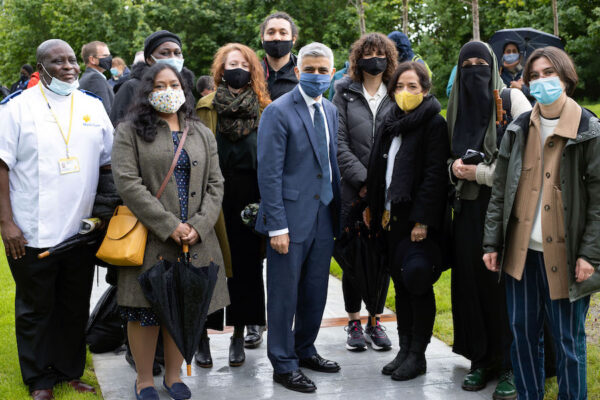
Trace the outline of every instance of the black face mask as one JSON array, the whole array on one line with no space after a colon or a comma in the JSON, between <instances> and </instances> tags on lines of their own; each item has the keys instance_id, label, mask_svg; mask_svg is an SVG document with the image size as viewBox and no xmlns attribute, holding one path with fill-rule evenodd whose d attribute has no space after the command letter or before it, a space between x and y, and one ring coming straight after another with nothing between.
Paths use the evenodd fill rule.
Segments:
<instances>
[{"instance_id":1,"label":"black face mask","mask_svg":"<svg viewBox=\"0 0 600 400\"><path fill-rule=\"evenodd\" d=\"M467 93L480 93L485 94L489 93L489 83L491 79L491 69L489 65L473 65L469 66L461 67L461 74L460 81L461 87L464 87Z\"/></svg>"},{"instance_id":2,"label":"black face mask","mask_svg":"<svg viewBox=\"0 0 600 400\"><path fill-rule=\"evenodd\" d=\"M99 67L106 70L110 70L112 66L112 56L107 56L109 57L99 58Z\"/></svg>"},{"instance_id":3,"label":"black face mask","mask_svg":"<svg viewBox=\"0 0 600 400\"><path fill-rule=\"evenodd\" d=\"M281 58L286 55L290 52L293 46L293 40L275 40L273 41L263 41L262 45L268 55L274 58Z\"/></svg>"},{"instance_id":4,"label":"black face mask","mask_svg":"<svg viewBox=\"0 0 600 400\"><path fill-rule=\"evenodd\" d=\"M245 70L241 68L237 68L233 69L225 69L224 72L223 78L227 84L231 87L235 89L239 89L247 85L250 81L251 76L250 72Z\"/></svg>"},{"instance_id":5,"label":"black face mask","mask_svg":"<svg viewBox=\"0 0 600 400\"><path fill-rule=\"evenodd\" d=\"M387 59L384 57L374 57L367 59L361 59L357 61L358 67L363 71L369 74L374 76L379 74L385 71L387 67Z\"/></svg>"},{"instance_id":6,"label":"black face mask","mask_svg":"<svg viewBox=\"0 0 600 400\"><path fill-rule=\"evenodd\" d=\"M20 79L21 82L25 82L31 78L27 75L21 74Z\"/></svg>"}]
</instances>

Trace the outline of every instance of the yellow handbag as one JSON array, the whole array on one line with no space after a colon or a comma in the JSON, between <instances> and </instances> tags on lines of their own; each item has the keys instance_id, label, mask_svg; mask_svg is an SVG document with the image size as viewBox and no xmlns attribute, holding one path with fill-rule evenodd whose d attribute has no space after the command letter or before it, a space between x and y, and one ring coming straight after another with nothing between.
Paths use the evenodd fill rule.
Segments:
<instances>
[{"instance_id":1,"label":"yellow handbag","mask_svg":"<svg viewBox=\"0 0 600 400\"><path fill-rule=\"evenodd\" d=\"M110 220L105 237L96 255L100 259L112 265L121 266L138 266L142 265L144 256L148 232L146 228L129 209L127 206L118 206Z\"/></svg>"},{"instance_id":2,"label":"yellow handbag","mask_svg":"<svg viewBox=\"0 0 600 400\"><path fill-rule=\"evenodd\" d=\"M143 263L148 232L147 228L143 225L127 206L118 206L110 220L105 237L101 245L96 254L96 257L112 265L119 266L141 266ZM184 130L171 165L170 169L155 196L159 199L164 191L169 180L173 173L187 137L188 127L186 126Z\"/></svg>"}]
</instances>

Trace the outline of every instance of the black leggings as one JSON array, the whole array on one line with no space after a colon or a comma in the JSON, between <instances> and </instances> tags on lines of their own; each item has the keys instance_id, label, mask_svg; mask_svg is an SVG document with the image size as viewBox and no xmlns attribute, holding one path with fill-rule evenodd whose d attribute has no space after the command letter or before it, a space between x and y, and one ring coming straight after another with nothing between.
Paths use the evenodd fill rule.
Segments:
<instances>
[{"instance_id":1,"label":"black leggings","mask_svg":"<svg viewBox=\"0 0 600 400\"><path fill-rule=\"evenodd\" d=\"M434 269L432 262L425 249L425 243L407 242L407 238L400 242L388 242L390 246L390 264L391 276L394 283L396 294L396 305L397 325L399 336L408 336L422 343L428 343L432 335L436 311L436 306L433 285L440 275Z\"/></svg>"},{"instance_id":2,"label":"black leggings","mask_svg":"<svg viewBox=\"0 0 600 400\"><path fill-rule=\"evenodd\" d=\"M362 298L359 287L348 274L344 273L342 277L342 286L345 309L347 313L355 313L360 312L361 308ZM377 307L377 314L383 313L389 285L390 279L388 275L383 282L383 289Z\"/></svg>"}]
</instances>

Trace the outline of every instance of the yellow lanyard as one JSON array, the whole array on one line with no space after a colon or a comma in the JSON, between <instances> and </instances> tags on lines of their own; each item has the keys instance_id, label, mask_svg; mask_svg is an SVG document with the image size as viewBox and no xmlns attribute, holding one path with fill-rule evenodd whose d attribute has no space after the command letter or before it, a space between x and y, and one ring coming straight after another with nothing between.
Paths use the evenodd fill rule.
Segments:
<instances>
[{"instance_id":1,"label":"yellow lanyard","mask_svg":"<svg viewBox=\"0 0 600 400\"><path fill-rule=\"evenodd\" d=\"M68 133L66 137L57 117L52 108L46 96L42 87L41 81L39 84L40 90L46 102L49 109L53 116L61 134L66 146L66 155L68 159L70 157L69 152L69 143L71 135L73 114L74 102L74 96L72 93L71 96L70 115Z\"/></svg>"}]
</instances>

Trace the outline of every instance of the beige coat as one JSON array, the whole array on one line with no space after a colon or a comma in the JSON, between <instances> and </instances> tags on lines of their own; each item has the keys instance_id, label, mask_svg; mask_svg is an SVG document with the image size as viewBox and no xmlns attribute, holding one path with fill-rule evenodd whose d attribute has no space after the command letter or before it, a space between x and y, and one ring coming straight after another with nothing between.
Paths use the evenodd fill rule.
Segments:
<instances>
[{"instance_id":1,"label":"beige coat","mask_svg":"<svg viewBox=\"0 0 600 400\"><path fill-rule=\"evenodd\" d=\"M129 122L119 124L116 130L112 154L112 169L117 190L124 202L130 209L149 230L143 266L139 267L123 267L119 269L117 301L119 305L134 307L148 307L149 303L145 299L137 279L140 274L153 266L160 257L170 261L175 261L181 252L181 248L169 237L181 221L178 216L180 210L177 187L175 177L171 177L160 200L156 199L155 195L168 171L174 156L174 147L171 133L167 123L160 119L157 128L157 134L155 140L149 144L136 134ZM220 212L224 189L224 181L220 170L215 137L203 124L197 121L190 121L188 136L183 148L190 157L191 169L189 187L188 222L199 234L201 240L190 248L191 262L198 267L207 265L211 260L220 266L217 283L209 309L209 314L230 304L223 265L223 259L214 227ZM183 122L180 116L180 124L183 128Z\"/></svg>"},{"instance_id":2,"label":"beige coat","mask_svg":"<svg viewBox=\"0 0 600 400\"><path fill-rule=\"evenodd\" d=\"M523 166L515 198L511 221L508 226L504 271L517 280L522 279L528 247L537 208L538 200L542 195L541 212L542 222L543 254L551 299L569 299L569 286L567 260L567 250L565 241L564 208L562 197L560 175L560 162L567 140L576 138L581 115L581 108L571 99L564 96L562 101L555 105L557 111L547 117L561 117L552 135L547 138L543 148L541 144L540 110L538 104L533 110L530 118L529 131L523 159Z\"/></svg>"}]
</instances>

